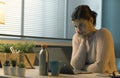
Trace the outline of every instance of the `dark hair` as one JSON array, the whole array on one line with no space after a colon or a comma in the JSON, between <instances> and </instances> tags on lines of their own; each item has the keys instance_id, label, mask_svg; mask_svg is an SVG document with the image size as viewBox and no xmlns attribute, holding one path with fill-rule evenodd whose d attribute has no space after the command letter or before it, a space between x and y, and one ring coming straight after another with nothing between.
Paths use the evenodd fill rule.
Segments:
<instances>
[{"instance_id":1,"label":"dark hair","mask_svg":"<svg viewBox=\"0 0 120 78\"><path fill-rule=\"evenodd\" d=\"M72 16L72 21L79 19L82 19L80 18L88 20L92 17L93 19L93 23L95 26L96 23L96 19L97 13L91 10L88 5L79 5L79 6L75 8L74 13L73 11L71 18Z\"/></svg>"}]
</instances>

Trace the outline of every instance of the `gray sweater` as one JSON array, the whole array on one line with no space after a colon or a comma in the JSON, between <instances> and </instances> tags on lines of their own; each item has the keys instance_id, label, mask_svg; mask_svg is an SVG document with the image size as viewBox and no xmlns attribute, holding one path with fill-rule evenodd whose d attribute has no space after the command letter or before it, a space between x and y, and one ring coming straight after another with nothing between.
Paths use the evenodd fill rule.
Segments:
<instances>
[{"instance_id":1,"label":"gray sweater","mask_svg":"<svg viewBox=\"0 0 120 78\"><path fill-rule=\"evenodd\" d=\"M88 41L86 41L86 44L81 44L81 36L77 33L74 34L72 42L73 49L72 54L71 61L71 65L72 65L74 69L78 70L85 69L90 72L105 73L112 73L113 71L117 71L116 66L115 57L114 48L114 44L113 39L111 34L107 29L103 28L99 30L96 33L88 39Z\"/></svg>"}]
</instances>

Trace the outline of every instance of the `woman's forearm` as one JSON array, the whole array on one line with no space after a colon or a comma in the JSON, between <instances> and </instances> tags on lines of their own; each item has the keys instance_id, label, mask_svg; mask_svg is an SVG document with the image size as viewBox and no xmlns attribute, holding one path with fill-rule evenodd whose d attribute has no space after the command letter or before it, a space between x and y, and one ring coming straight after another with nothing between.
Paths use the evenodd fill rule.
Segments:
<instances>
[{"instance_id":1,"label":"woman's forearm","mask_svg":"<svg viewBox=\"0 0 120 78\"><path fill-rule=\"evenodd\" d=\"M71 64L72 65L74 69L78 69L78 70L82 69L85 65L86 58L87 52L86 51L87 49L85 44L81 44L78 48L75 54L74 55L73 57L72 55Z\"/></svg>"}]
</instances>

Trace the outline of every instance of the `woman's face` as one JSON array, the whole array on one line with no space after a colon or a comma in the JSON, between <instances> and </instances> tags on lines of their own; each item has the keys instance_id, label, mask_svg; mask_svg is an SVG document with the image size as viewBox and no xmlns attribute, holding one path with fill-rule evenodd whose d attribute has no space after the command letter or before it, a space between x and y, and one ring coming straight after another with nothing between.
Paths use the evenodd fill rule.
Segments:
<instances>
[{"instance_id":1,"label":"woman's face","mask_svg":"<svg viewBox=\"0 0 120 78\"><path fill-rule=\"evenodd\" d=\"M79 20L72 21L73 24L75 28L75 31L81 35L88 35L92 30L94 26L93 25L92 20L88 21L90 20L81 19Z\"/></svg>"}]
</instances>

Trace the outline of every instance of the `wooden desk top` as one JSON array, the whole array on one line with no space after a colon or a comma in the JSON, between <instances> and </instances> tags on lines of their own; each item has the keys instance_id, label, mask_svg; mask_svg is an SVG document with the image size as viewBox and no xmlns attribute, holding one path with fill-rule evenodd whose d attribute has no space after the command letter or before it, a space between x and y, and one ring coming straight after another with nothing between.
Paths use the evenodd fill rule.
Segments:
<instances>
[{"instance_id":1,"label":"wooden desk top","mask_svg":"<svg viewBox=\"0 0 120 78\"><path fill-rule=\"evenodd\" d=\"M59 74L59 76L51 76L51 74L50 72L48 76L39 76L39 72L38 67L35 67L35 69L26 69L26 73L24 78L111 78L106 75L102 75L97 73L89 74L79 74L73 75L63 74ZM3 70L4 69L0 68L0 76L2 76L13 78L22 78L20 77L13 76L5 75L4 76ZM0 78L1 78L2 77L0 77Z\"/></svg>"}]
</instances>

